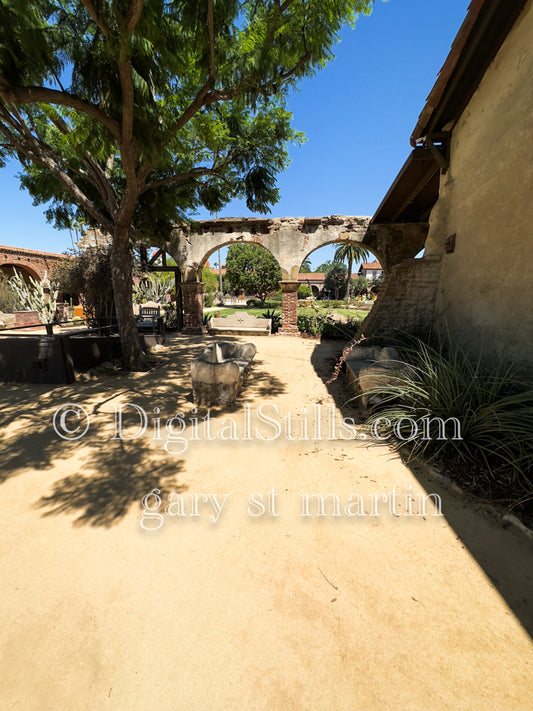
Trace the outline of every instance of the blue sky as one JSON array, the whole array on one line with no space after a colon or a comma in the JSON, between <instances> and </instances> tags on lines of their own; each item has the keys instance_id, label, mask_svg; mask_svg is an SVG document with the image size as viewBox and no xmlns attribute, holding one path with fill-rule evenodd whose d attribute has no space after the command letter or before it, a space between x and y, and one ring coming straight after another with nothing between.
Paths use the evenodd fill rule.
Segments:
<instances>
[{"instance_id":1,"label":"blue sky","mask_svg":"<svg viewBox=\"0 0 533 711\"><path fill-rule=\"evenodd\" d=\"M466 13L470 0L376 0L373 14L359 17L354 30L347 28L342 33L342 42L335 47L335 60L313 78L304 81L289 102L294 127L306 133L307 141L303 146L290 148L292 162L288 170L278 178L282 198L272 209L272 216L323 216L332 214L373 215L410 151L409 137ZM0 244L60 252L72 246L69 231L58 231L46 222L42 207L33 207L30 196L19 188L16 163L0 170ZM244 204L236 201L225 208L218 216L251 216ZM332 257L333 247L329 246L310 255L313 267Z\"/></svg>"}]
</instances>

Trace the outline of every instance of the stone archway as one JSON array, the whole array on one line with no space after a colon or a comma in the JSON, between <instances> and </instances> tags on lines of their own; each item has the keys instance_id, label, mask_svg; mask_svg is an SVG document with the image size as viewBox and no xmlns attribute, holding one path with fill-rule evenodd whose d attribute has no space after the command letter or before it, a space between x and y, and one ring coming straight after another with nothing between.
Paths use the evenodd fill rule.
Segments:
<instances>
[{"instance_id":1,"label":"stone archway","mask_svg":"<svg viewBox=\"0 0 533 711\"><path fill-rule=\"evenodd\" d=\"M202 294L201 269L210 254L220 247L237 243L257 244L267 249L277 260L281 269L282 310L283 326L280 332L290 334L297 333L297 305L298 275L300 267L308 253L333 242L356 241L370 249L378 258L386 275L394 265L413 257L423 248L428 227L418 224L370 225L370 217L342 216L335 215L327 217L305 218L225 218L201 221L191 226L176 228L173 238L166 250L176 261L183 275L183 284L185 332L202 333Z\"/></svg>"}]
</instances>

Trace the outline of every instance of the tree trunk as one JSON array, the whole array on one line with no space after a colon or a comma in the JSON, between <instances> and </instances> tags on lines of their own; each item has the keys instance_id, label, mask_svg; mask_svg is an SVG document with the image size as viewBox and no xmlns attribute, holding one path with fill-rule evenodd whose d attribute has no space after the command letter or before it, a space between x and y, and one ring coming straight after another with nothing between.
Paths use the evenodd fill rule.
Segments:
<instances>
[{"instance_id":1,"label":"tree trunk","mask_svg":"<svg viewBox=\"0 0 533 711\"><path fill-rule=\"evenodd\" d=\"M345 299L346 297L348 303L350 303L350 295L351 277L351 273L353 264L351 258L349 258L348 261L348 271L346 288L346 292Z\"/></svg>"},{"instance_id":2,"label":"tree trunk","mask_svg":"<svg viewBox=\"0 0 533 711\"><path fill-rule=\"evenodd\" d=\"M143 371L147 369L147 361L141 343L133 311L132 287L133 269L133 253L129 240L129 229L117 229L113 236L111 251L111 270L115 304L121 343L123 361L125 368L134 371Z\"/></svg>"}]
</instances>

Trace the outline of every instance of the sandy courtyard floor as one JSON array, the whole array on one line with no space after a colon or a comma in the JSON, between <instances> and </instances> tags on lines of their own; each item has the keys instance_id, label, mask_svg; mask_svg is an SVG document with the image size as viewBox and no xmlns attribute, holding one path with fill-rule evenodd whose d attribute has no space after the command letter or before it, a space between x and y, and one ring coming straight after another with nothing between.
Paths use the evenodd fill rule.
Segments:
<instances>
[{"instance_id":1,"label":"sandy courtyard floor","mask_svg":"<svg viewBox=\"0 0 533 711\"><path fill-rule=\"evenodd\" d=\"M205 338L174 338L157 368L147 374L106 376L71 386L1 386L1 584L0 709L27 711L130 711L293 710L363 711L376 709L532 711L533 707L533 546L523 534L503 527L485 510L444 487L421 466L406 467L386 446L352 438L354 430L341 424L351 413L340 383L324 386L339 345L286 337L255 338L258 351L249 381L234 409L196 413L190 397L189 360L200 353ZM429 499L428 492L441 496L442 517ZM324 495L324 515L320 517L319 498Z\"/></svg>"}]
</instances>

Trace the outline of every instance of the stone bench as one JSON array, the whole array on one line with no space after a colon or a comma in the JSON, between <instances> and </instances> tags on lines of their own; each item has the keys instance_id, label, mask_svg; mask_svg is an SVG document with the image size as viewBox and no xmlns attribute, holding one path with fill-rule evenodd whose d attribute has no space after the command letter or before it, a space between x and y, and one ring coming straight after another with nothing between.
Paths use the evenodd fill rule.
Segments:
<instances>
[{"instance_id":1,"label":"stone bench","mask_svg":"<svg viewBox=\"0 0 533 711\"><path fill-rule=\"evenodd\" d=\"M346 359L346 379L354 394L360 397L364 408L380 403L380 396L373 392L374 388L394 384L402 369L402 364L398 359L398 354L393 347L369 347L355 346Z\"/></svg>"},{"instance_id":2,"label":"stone bench","mask_svg":"<svg viewBox=\"0 0 533 711\"><path fill-rule=\"evenodd\" d=\"M270 335L271 331L271 319L259 318L245 312L238 312L224 318L213 317L207 322L207 328L210 335L246 335L250 334L263 335Z\"/></svg>"},{"instance_id":3,"label":"stone bench","mask_svg":"<svg viewBox=\"0 0 533 711\"><path fill-rule=\"evenodd\" d=\"M191 368L193 395L196 404L208 406L217 405L233 405L240 390L246 380L252 360L256 353L256 346L251 343L241 344L222 341L208 345L200 356L192 361Z\"/></svg>"}]
</instances>

